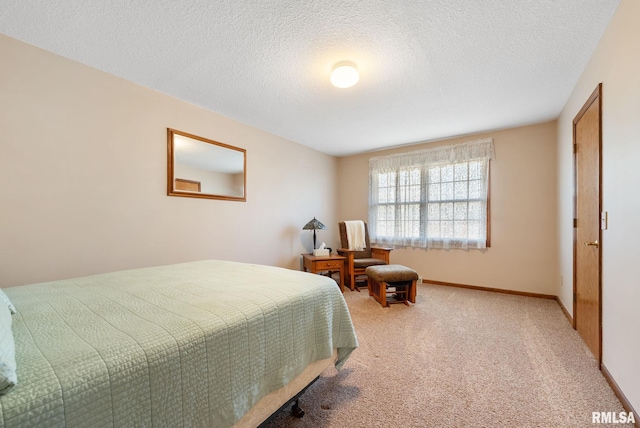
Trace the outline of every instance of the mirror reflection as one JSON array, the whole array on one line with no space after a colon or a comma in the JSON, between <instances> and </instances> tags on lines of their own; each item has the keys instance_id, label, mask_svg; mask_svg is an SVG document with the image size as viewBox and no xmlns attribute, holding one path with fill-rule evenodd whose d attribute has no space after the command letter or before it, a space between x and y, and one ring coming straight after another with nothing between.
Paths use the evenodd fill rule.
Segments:
<instances>
[{"instance_id":1,"label":"mirror reflection","mask_svg":"<svg viewBox=\"0 0 640 428\"><path fill-rule=\"evenodd\" d=\"M245 191L246 177L246 150L197 136L168 128L168 195L191 197L246 201Z\"/></svg>"}]
</instances>

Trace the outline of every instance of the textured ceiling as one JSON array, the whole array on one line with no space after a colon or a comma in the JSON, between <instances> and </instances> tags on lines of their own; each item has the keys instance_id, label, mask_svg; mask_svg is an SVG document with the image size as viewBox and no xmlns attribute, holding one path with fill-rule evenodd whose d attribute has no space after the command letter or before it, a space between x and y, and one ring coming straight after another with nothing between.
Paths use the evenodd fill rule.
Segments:
<instances>
[{"instance_id":1,"label":"textured ceiling","mask_svg":"<svg viewBox=\"0 0 640 428\"><path fill-rule=\"evenodd\" d=\"M620 0L318 0L302 1L270 0L52 0L0 0L0 32L53 52L198 105L326 153L339 156L441 138L548 121L557 118ZM346 60L357 63L361 81L354 87L341 90L330 85L329 76L333 64Z\"/></svg>"}]
</instances>

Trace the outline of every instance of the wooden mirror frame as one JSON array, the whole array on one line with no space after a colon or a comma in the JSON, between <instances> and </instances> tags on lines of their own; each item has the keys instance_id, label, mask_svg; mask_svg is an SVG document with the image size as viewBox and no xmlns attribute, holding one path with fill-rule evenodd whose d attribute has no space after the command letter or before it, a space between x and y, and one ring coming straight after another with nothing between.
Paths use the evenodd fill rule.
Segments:
<instances>
[{"instance_id":1,"label":"wooden mirror frame","mask_svg":"<svg viewBox=\"0 0 640 428\"><path fill-rule=\"evenodd\" d=\"M167 196L173 196L226 200L246 202L246 150L226 144L173 129L167 127L167 141L168 153L167 176ZM193 177L175 177L176 165L176 141L175 136L186 138L209 144L227 150L238 152L242 155L242 195L230 193L206 193L206 183L204 185L198 180ZM196 170L201 170L206 173L209 168L196 168ZM204 146L200 148L204 151L209 150ZM202 160L204 156L199 156L198 159ZM233 156L238 153L229 152ZM216 173L215 169L210 170ZM239 172L233 175L239 175Z\"/></svg>"}]
</instances>

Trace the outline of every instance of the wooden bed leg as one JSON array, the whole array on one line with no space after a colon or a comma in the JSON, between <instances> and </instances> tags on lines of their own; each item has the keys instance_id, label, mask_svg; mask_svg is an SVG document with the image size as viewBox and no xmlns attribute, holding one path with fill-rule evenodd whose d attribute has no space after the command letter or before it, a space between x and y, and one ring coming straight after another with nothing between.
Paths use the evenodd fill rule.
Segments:
<instances>
[{"instance_id":1,"label":"wooden bed leg","mask_svg":"<svg viewBox=\"0 0 640 428\"><path fill-rule=\"evenodd\" d=\"M305 415L305 411L299 406L299 399L296 399L292 407L291 412L293 416L297 418L301 418Z\"/></svg>"}]
</instances>

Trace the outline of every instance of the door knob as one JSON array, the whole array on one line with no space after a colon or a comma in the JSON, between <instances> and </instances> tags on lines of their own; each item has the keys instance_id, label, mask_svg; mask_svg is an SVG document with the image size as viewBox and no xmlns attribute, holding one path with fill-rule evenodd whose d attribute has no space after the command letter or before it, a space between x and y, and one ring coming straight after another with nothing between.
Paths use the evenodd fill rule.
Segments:
<instances>
[{"instance_id":1,"label":"door knob","mask_svg":"<svg viewBox=\"0 0 640 428\"><path fill-rule=\"evenodd\" d=\"M598 248L599 246L599 244L597 240L596 241L590 242L584 242L584 245L587 246L594 246Z\"/></svg>"}]
</instances>

